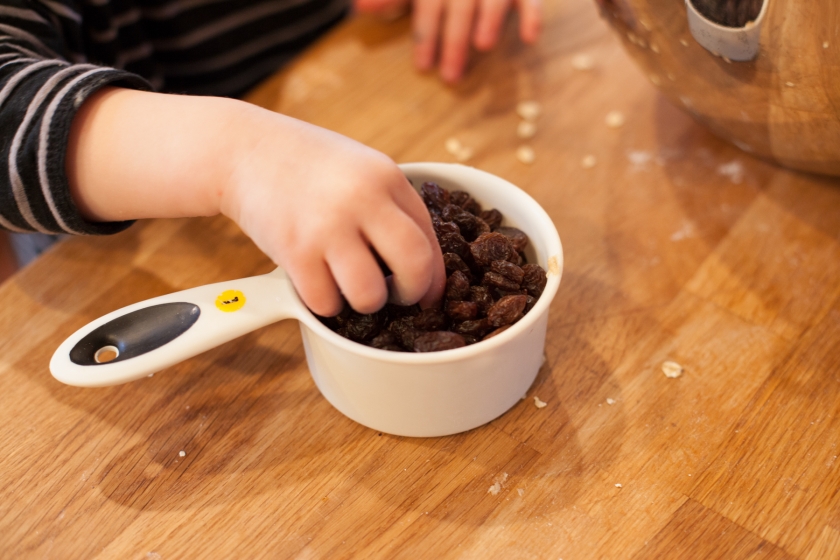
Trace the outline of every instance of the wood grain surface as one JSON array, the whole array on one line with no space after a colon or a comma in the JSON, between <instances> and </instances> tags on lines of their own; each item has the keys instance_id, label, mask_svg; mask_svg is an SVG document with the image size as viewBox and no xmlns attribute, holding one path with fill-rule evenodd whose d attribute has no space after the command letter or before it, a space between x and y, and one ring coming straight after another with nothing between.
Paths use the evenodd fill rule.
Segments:
<instances>
[{"instance_id":1,"label":"wood grain surface","mask_svg":"<svg viewBox=\"0 0 840 560\"><path fill-rule=\"evenodd\" d=\"M60 341L90 320L130 303L172 291L269 271L273 265L225 218L148 221L114 237L68 239L3 284L0 290L0 554L5 558L694 558L839 558L840 546L840 182L774 167L722 142L660 96L624 51L590 0L548 1L544 36L535 48L523 48L510 27L500 49L475 59L466 80L454 89L411 69L408 20L385 23L353 18L251 94L251 101L356 138L401 161L453 161L444 144L452 136L475 150L469 164L502 176L525 189L543 205L557 225L567 254L563 281L551 309L544 366L525 400L490 424L460 435L428 439L394 437L367 429L342 416L321 397L309 375L296 322L284 320L143 380L112 388L82 389L61 385L48 372L48 359ZM517 162L516 104L526 99L541 102L533 165ZM682 377L668 379L660 368L665 359L684 365ZM593 69L576 71L571 60L580 53L592 56ZM604 124L609 111L622 111L627 122L617 129ZM581 165L588 154L597 160L592 168ZM548 404L537 409L533 395Z\"/></svg>"}]
</instances>

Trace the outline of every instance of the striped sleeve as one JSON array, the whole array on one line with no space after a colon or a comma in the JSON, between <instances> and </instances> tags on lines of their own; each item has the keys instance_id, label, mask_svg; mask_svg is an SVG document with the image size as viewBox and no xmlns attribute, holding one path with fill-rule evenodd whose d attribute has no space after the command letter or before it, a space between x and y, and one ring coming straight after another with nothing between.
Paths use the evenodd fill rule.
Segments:
<instances>
[{"instance_id":1,"label":"striped sleeve","mask_svg":"<svg viewBox=\"0 0 840 560\"><path fill-rule=\"evenodd\" d=\"M139 76L117 69L78 62L80 57L62 40L81 22L72 2L55 0L36 2L25 0L4 0L0 6L0 226L10 231L82 234L110 234L126 229L132 222L89 222L80 215L71 197L65 170L65 156L72 121L78 109L90 95L103 86L110 85L150 90L151 86Z\"/></svg>"}]
</instances>

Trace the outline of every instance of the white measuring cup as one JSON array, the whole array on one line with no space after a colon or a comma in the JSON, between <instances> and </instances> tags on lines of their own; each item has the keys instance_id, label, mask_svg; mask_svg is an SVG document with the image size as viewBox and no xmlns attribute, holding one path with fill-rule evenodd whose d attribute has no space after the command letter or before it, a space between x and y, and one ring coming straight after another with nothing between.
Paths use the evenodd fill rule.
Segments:
<instances>
[{"instance_id":1,"label":"white measuring cup","mask_svg":"<svg viewBox=\"0 0 840 560\"><path fill-rule=\"evenodd\" d=\"M397 435L426 437L452 434L475 428L503 414L525 395L542 365L549 308L559 286L563 263L562 247L556 228L542 207L524 191L496 176L464 165L436 163L412 163L399 166L416 187L431 180L450 190L466 190L485 208L498 208L505 218L503 224L519 228L529 236L532 253L530 258L548 271L546 288L532 309L512 327L494 337L463 348L429 353L403 353L372 348L342 337L321 323L301 301L286 273L279 268L269 274L201 286L136 303L96 319L67 338L54 353L49 366L53 376L61 382L85 388L118 384L142 378L266 325L291 317L299 321L308 367L318 389L333 406L348 417L375 430Z\"/></svg>"}]
</instances>

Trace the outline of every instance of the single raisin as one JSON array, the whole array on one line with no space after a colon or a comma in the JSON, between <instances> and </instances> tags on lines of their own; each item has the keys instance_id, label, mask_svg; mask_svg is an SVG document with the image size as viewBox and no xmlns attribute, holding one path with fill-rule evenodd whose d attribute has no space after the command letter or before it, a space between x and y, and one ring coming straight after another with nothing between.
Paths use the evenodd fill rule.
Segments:
<instances>
[{"instance_id":1,"label":"single raisin","mask_svg":"<svg viewBox=\"0 0 840 560\"><path fill-rule=\"evenodd\" d=\"M445 297L449 300L464 300L468 298L470 286L469 280L465 274L459 271L456 271L447 279L445 291Z\"/></svg>"},{"instance_id":2,"label":"single raisin","mask_svg":"<svg viewBox=\"0 0 840 560\"><path fill-rule=\"evenodd\" d=\"M444 253L443 256L444 263L447 275L451 275L454 271L459 271L465 274L472 284L473 276L469 266L467 264L458 254L452 253Z\"/></svg>"},{"instance_id":3,"label":"single raisin","mask_svg":"<svg viewBox=\"0 0 840 560\"><path fill-rule=\"evenodd\" d=\"M516 322L521 316L527 301L527 296L521 295L512 295L504 296L492 306L487 313L487 319L490 324L495 327L499 327Z\"/></svg>"},{"instance_id":4,"label":"single raisin","mask_svg":"<svg viewBox=\"0 0 840 560\"><path fill-rule=\"evenodd\" d=\"M482 207L474 198L470 197L466 203L462 206L464 209L479 218L482 211Z\"/></svg>"},{"instance_id":5,"label":"single raisin","mask_svg":"<svg viewBox=\"0 0 840 560\"><path fill-rule=\"evenodd\" d=\"M466 345L466 342L462 336L456 333L449 331L434 331L418 335L414 342L414 351L419 352L426 352L439 351L458 348Z\"/></svg>"},{"instance_id":6,"label":"single raisin","mask_svg":"<svg viewBox=\"0 0 840 560\"><path fill-rule=\"evenodd\" d=\"M469 255L471 250L469 244L460 233L448 233L443 235L439 238L439 242L442 252L454 253L460 256L464 259Z\"/></svg>"},{"instance_id":7,"label":"single raisin","mask_svg":"<svg viewBox=\"0 0 840 560\"><path fill-rule=\"evenodd\" d=\"M490 324L487 318L480 318L482 319L469 320L454 324L451 330L459 334L474 336L480 338L484 336L488 332L495 326Z\"/></svg>"},{"instance_id":8,"label":"single raisin","mask_svg":"<svg viewBox=\"0 0 840 560\"><path fill-rule=\"evenodd\" d=\"M447 326L448 322L446 316L442 310L430 308L421 311L419 314L414 317L414 325L417 330L426 331L433 331L444 330Z\"/></svg>"},{"instance_id":9,"label":"single raisin","mask_svg":"<svg viewBox=\"0 0 840 560\"><path fill-rule=\"evenodd\" d=\"M513 292L519 290L519 284L509 279L498 273L490 271L484 274L481 282L483 286L509 292Z\"/></svg>"},{"instance_id":10,"label":"single raisin","mask_svg":"<svg viewBox=\"0 0 840 560\"><path fill-rule=\"evenodd\" d=\"M528 312L533 308L536 303L537 299L535 298L530 295L529 294L526 298L526 304L524 309L523 314Z\"/></svg>"},{"instance_id":11,"label":"single raisin","mask_svg":"<svg viewBox=\"0 0 840 560\"><path fill-rule=\"evenodd\" d=\"M382 327L383 314L379 313L367 314L361 314L354 312L347 320L343 328L347 337L357 342L364 342L373 339L380 331Z\"/></svg>"},{"instance_id":12,"label":"single raisin","mask_svg":"<svg viewBox=\"0 0 840 560\"><path fill-rule=\"evenodd\" d=\"M477 231L479 228L478 218L472 214L466 211L454 204L449 204L443 208L441 215L442 219L450 222L454 222L459 228L461 235L469 241L474 240L477 236Z\"/></svg>"},{"instance_id":13,"label":"single raisin","mask_svg":"<svg viewBox=\"0 0 840 560\"><path fill-rule=\"evenodd\" d=\"M529 295L533 296L535 298L539 298L543 291L547 283L547 276L545 270L537 264L527 264L522 267L524 274L523 280L521 284L522 288L526 289Z\"/></svg>"},{"instance_id":14,"label":"single raisin","mask_svg":"<svg viewBox=\"0 0 840 560\"><path fill-rule=\"evenodd\" d=\"M494 231L500 227L503 217L501 213L497 209L493 208L495 209L486 210L480 213L479 216L482 220L486 222L491 229L491 231Z\"/></svg>"},{"instance_id":15,"label":"single raisin","mask_svg":"<svg viewBox=\"0 0 840 560\"><path fill-rule=\"evenodd\" d=\"M405 351L398 344L395 336L389 331L385 330L371 340L370 346L378 349L394 351Z\"/></svg>"},{"instance_id":16,"label":"single raisin","mask_svg":"<svg viewBox=\"0 0 840 560\"><path fill-rule=\"evenodd\" d=\"M476 238L484 233L488 233L492 231L490 226L484 220L477 216L475 219L477 225L474 234Z\"/></svg>"},{"instance_id":17,"label":"single raisin","mask_svg":"<svg viewBox=\"0 0 840 560\"><path fill-rule=\"evenodd\" d=\"M469 300L477 304L479 309L479 313L486 314L487 310L491 307L494 302L492 295L486 286L471 286Z\"/></svg>"},{"instance_id":18,"label":"single raisin","mask_svg":"<svg viewBox=\"0 0 840 560\"><path fill-rule=\"evenodd\" d=\"M424 182L421 187L421 195L427 207L436 209L439 211L450 202L450 193L446 190L442 188L435 182Z\"/></svg>"},{"instance_id":19,"label":"single raisin","mask_svg":"<svg viewBox=\"0 0 840 560\"><path fill-rule=\"evenodd\" d=\"M524 275L524 271L518 266L508 261L494 261L490 263L490 270L503 276L509 280L517 284L517 286L522 283Z\"/></svg>"},{"instance_id":20,"label":"single raisin","mask_svg":"<svg viewBox=\"0 0 840 560\"><path fill-rule=\"evenodd\" d=\"M410 351L413 350L415 339L419 333L415 327L413 317L407 316L398 319L394 321L388 326L388 330L394 335L398 344L403 348Z\"/></svg>"},{"instance_id":21,"label":"single raisin","mask_svg":"<svg viewBox=\"0 0 840 560\"><path fill-rule=\"evenodd\" d=\"M465 206L468 202L471 197L468 192L457 190L451 192L450 197L450 203L458 206L465 209Z\"/></svg>"},{"instance_id":22,"label":"single raisin","mask_svg":"<svg viewBox=\"0 0 840 560\"><path fill-rule=\"evenodd\" d=\"M516 252L523 251L529 242L528 236L519 229L511 227L499 227L496 231L506 236L511 242Z\"/></svg>"},{"instance_id":23,"label":"single raisin","mask_svg":"<svg viewBox=\"0 0 840 560\"><path fill-rule=\"evenodd\" d=\"M507 260L513 250L511 243L505 235L495 232L481 234L476 240L469 244L469 249L476 263L480 266L488 266L492 261L499 260Z\"/></svg>"},{"instance_id":24,"label":"single raisin","mask_svg":"<svg viewBox=\"0 0 840 560\"><path fill-rule=\"evenodd\" d=\"M453 222L449 221L445 221L441 219L436 217L433 221L433 226L435 230L436 235L439 239L445 235L450 234L460 234L460 228Z\"/></svg>"},{"instance_id":25,"label":"single raisin","mask_svg":"<svg viewBox=\"0 0 840 560\"><path fill-rule=\"evenodd\" d=\"M479 312L479 307L477 303L470 301L448 301L445 306L445 312L454 322L461 322L476 318Z\"/></svg>"}]
</instances>

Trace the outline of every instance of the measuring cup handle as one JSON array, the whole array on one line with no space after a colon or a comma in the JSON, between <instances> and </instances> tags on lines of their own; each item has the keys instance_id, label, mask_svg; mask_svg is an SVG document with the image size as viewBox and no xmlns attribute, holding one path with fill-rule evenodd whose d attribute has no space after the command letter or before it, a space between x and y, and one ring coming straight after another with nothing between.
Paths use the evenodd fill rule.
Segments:
<instances>
[{"instance_id":1,"label":"measuring cup handle","mask_svg":"<svg viewBox=\"0 0 840 560\"><path fill-rule=\"evenodd\" d=\"M97 319L75 332L58 347L51 359L50 370L55 379L70 385L92 387L115 385L147 376L261 327L286 318L299 317L304 308L285 272L278 268L270 274L202 286L154 298L125 307Z\"/></svg>"}]
</instances>

